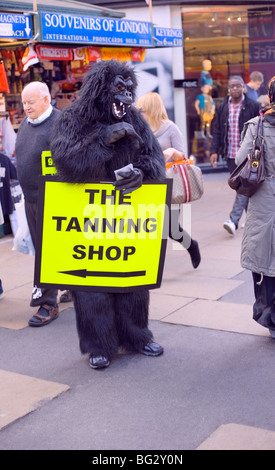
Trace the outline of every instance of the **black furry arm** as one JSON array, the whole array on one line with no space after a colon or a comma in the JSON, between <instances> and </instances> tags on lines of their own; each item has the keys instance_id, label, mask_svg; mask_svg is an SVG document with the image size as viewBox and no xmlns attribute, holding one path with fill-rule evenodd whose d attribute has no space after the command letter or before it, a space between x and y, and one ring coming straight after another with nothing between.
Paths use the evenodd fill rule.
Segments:
<instances>
[{"instance_id":1,"label":"black furry arm","mask_svg":"<svg viewBox=\"0 0 275 470\"><path fill-rule=\"evenodd\" d=\"M106 138L108 126L99 122L84 122L80 116L71 109L67 108L61 114L57 121L53 139L52 138L51 148L53 160L58 172L59 177L64 181L80 183L87 182L94 178L106 176L105 165L110 160L116 156L116 147L114 143L108 143Z\"/></svg>"},{"instance_id":2,"label":"black furry arm","mask_svg":"<svg viewBox=\"0 0 275 470\"><path fill-rule=\"evenodd\" d=\"M74 112L73 106L64 110L57 119L54 134L51 145L52 156L60 179L67 182L84 183L94 178L114 178L114 171L131 162L137 168L143 171L143 180L159 180L165 178L165 163L163 153L156 139L144 119L134 110L130 113L128 122L121 121L117 124L107 124L99 122L84 122L77 112ZM109 137L114 135L114 130L119 131L117 138Z\"/></svg>"}]
</instances>

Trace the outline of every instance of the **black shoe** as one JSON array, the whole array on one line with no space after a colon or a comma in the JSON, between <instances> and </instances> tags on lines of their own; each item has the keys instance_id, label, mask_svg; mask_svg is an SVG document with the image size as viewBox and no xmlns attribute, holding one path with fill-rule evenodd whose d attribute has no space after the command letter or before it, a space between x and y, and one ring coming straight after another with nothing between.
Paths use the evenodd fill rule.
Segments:
<instances>
[{"instance_id":1,"label":"black shoe","mask_svg":"<svg viewBox=\"0 0 275 470\"><path fill-rule=\"evenodd\" d=\"M108 367L110 364L110 362L107 357L100 355L94 356L96 355L90 354L89 359L89 363L90 367L96 369Z\"/></svg>"},{"instance_id":2,"label":"black shoe","mask_svg":"<svg viewBox=\"0 0 275 470\"><path fill-rule=\"evenodd\" d=\"M0 298L1 300L4 296L4 293L1 280L0 281Z\"/></svg>"},{"instance_id":3,"label":"black shoe","mask_svg":"<svg viewBox=\"0 0 275 470\"><path fill-rule=\"evenodd\" d=\"M140 353L149 356L158 356L162 354L164 350L162 346L152 341L148 343L140 350L139 351Z\"/></svg>"},{"instance_id":4,"label":"black shoe","mask_svg":"<svg viewBox=\"0 0 275 470\"><path fill-rule=\"evenodd\" d=\"M191 259L192 264L195 270L198 267L201 261L201 257L199 247L198 242L194 240L191 240L191 242L190 246L187 251L189 252Z\"/></svg>"}]
</instances>

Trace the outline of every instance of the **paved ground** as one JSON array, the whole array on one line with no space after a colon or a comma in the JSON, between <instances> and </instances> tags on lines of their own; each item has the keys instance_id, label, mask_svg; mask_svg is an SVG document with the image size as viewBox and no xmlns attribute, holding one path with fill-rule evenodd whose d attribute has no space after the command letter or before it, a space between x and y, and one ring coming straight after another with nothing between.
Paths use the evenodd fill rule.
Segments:
<instances>
[{"instance_id":1,"label":"paved ground","mask_svg":"<svg viewBox=\"0 0 275 470\"><path fill-rule=\"evenodd\" d=\"M275 386L275 373L270 365L275 357L275 347L266 330L252 320L253 293L251 274L240 267L241 228L233 238L221 227L232 206L234 194L226 184L227 173L204 174L205 193L202 199L192 204L192 235L200 243L202 262L197 270L193 269L187 252L180 250L169 240L162 287L151 292L150 325L155 337L165 348L163 356L155 358L123 353L119 354L107 370L96 371L89 368L86 356L80 356L72 303L60 305L63 310L57 320L44 328L34 329L26 325L33 311L28 305L32 285L33 257L12 251L12 237L8 236L0 239L0 264L5 296L0 302L0 450L146 450L172 450L176 451L200 449L218 450L233 449L275 449L275 413L273 393Z\"/></svg>"}]
</instances>

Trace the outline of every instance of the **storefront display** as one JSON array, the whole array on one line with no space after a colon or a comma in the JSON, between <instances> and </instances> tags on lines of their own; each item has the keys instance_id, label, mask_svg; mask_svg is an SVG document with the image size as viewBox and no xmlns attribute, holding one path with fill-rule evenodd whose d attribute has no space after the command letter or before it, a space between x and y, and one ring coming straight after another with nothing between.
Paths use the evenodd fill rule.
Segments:
<instances>
[{"instance_id":1,"label":"storefront display","mask_svg":"<svg viewBox=\"0 0 275 470\"><path fill-rule=\"evenodd\" d=\"M142 48L128 48L86 47L80 48L56 46L52 46L41 44L37 44L25 47L18 47L11 50L2 49L0 44L0 93L5 95L6 108L10 115L10 118L15 129L19 126L23 116L23 112L20 95L24 85L34 79L44 81L49 85L55 106L60 109L69 104L73 98L74 93L78 91L84 76L86 72L93 62L99 59L106 60L113 58L118 60L143 61L146 51Z\"/></svg>"},{"instance_id":2,"label":"storefront display","mask_svg":"<svg viewBox=\"0 0 275 470\"><path fill-rule=\"evenodd\" d=\"M65 9L66 1L62 3L63 8L59 9L54 5L49 5L51 11L42 11L46 6L37 1L37 11L28 13L19 11L19 3L12 0L7 0L8 6L0 5L0 92L5 98L5 105L15 131L23 120L23 112L20 95L25 84L34 80L38 80L46 82L51 92L52 102L58 109L62 109L70 104L74 100L83 80L84 75L96 60L109 60L113 58L120 61L143 62L146 52L146 48L161 47L182 47L182 31L169 28L157 28L155 31L153 25L149 22L122 19L124 14L110 10L96 10L98 17L88 11L93 5L89 6L85 11L79 10L80 3L69 1ZM109 16L104 18L104 13ZM5 12L8 7L9 12Z\"/></svg>"},{"instance_id":3,"label":"storefront display","mask_svg":"<svg viewBox=\"0 0 275 470\"><path fill-rule=\"evenodd\" d=\"M261 71L265 79L258 92L258 98L260 103L266 94L266 86L269 80L275 73L274 63L275 53L275 7L264 5L254 7L241 5L235 6L224 5L202 8L198 7L190 8L182 7L182 25L184 33L184 74L185 80L197 80L198 86L194 88L185 88L187 123L188 145L188 154L193 154L199 164L209 166L209 150L211 142L211 129L213 125L213 120L210 126L209 133L201 132L203 126L201 115L198 111L198 95L205 94L201 89L203 79L211 80L211 95L216 109L227 94L227 85L229 77L233 75L241 75L247 84L249 81L249 76L252 71Z\"/></svg>"}]
</instances>

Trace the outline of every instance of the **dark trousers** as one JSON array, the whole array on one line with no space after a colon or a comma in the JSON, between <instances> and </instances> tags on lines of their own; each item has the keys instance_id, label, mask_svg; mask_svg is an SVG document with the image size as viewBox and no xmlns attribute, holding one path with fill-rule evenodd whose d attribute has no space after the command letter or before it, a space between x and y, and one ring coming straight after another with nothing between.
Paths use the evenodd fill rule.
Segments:
<instances>
[{"instance_id":1,"label":"dark trousers","mask_svg":"<svg viewBox=\"0 0 275 470\"><path fill-rule=\"evenodd\" d=\"M239 221L243 213L243 211L247 211L248 199L246 196L236 193L236 195L234 203L231 211L229 215L230 218L237 228L238 228ZM227 159L227 163L228 169L230 173L231 174L236 167L235 160L233 159Z\"/></svg>"},{"instance_id":2,"label":"dark trousers","mask_svg":"<svg viewBox=\"0 0 275 470\"><path fill-rule=\"evenodd\" d=\"M170 214L169 227L169 238L170 238L179 243L185 248L188 250L190 246L192 240L190 235L182 228L179 222L180 208L174 209L171 208Z\"/></svg>"},{"instance_id":3,"label":"dark trousers","mask_svg":"<svg viewBox=\"0 0 275 470\"><path fill-rule=\"evenodd\" d=\"M253 306L253 319L263 326L270 329L275 331L275 277L263 276L262 279L260 274L252 272L253 280L254 284L255 302Z\"/></svg>"},{"instance_id":4,"label":"dark trousers","mask_svg":"<svg viewBox=\"0 0 275 470\"><path fill-rule=\"evenodd\" d=\"M57 305L57 298L58 290L50 288L38 288L35 286L33 291L31 300L30 305L33 306L40 306L44 304L53 305ZM35 249L36 235L36 230L37 204L30 203L25 200L25 211L30 233L34 247Z\"/></svg>"}]
</instances>

